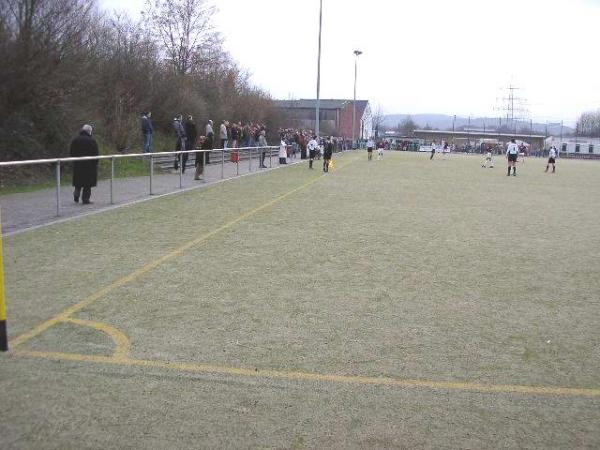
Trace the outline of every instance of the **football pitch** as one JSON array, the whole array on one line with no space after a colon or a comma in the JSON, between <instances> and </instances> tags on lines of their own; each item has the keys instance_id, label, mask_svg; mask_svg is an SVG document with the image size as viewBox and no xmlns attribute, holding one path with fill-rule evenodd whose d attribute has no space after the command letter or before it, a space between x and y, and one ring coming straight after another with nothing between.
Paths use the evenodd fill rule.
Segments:
<instances>
[{"instance_id":1,"label":"football pitch","mask_svg":"<svg viewBox=\"0 0 600 450\"><path fill-rule=\"evenodd\" d=\"M600 163L559 160L556 174L545 174L545 160L529 159L518 167L518 177L507 177L504 159L498 158L494 169L481 168L482 158L463 156L430 160L428 154L388 152L383 161L367 161L366 151L335 156L336 169L327 175L301 164L19 234L3 239L10 352L0 356L0 449L132 448L599 448L600 436Z\"/></svg>"}]
</instances>

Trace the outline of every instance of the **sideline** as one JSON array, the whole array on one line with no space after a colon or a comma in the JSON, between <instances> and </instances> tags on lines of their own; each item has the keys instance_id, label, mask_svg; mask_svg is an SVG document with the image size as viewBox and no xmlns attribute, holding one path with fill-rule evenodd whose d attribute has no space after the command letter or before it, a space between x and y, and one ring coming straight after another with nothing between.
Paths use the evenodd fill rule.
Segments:
<instances>
[{"instance_id":1,"label":"sideline","mask_svg":"<svg viewBox=\"0 0 600 450\"><path fill-rule=\"evenodd\" d=\"M573 397L600 398L600 389L549 386L505 385L490 385L471 382L459 382L393 378L389 377L374 377L356 376L270 370L217 366L204 364L121 358L54 352L18 351L13 355L23 357L59 361L84 362L125 367L157 368L182 373L196 373L243 377L247 378L312 382L323 382L337 384L345 384L382 386L421 389L463 391L485 393L531 395L557 397Z\"/></svg>"},{"instance_id":2,"label":"sideline","mask_svg":"<svg viewBox=\"0 0 600 450\"><path fill-rule=\"evenodd\" d=\"M13 349L23 344L59 323L68 321L71 315L94 303L116 289L126 285L158 267L164 263L182 255L191 248L204 242L216 235L236 225L246 219L278 203L290 196L310 186L323 178L326 174L322 173L302 185L238 216L215 229L187 242L174 250L150 262L138 269L119 279L90 295L78 303L67 308L60 313L40 324L28 332L21 335L9 342L9 348ZM338 170L358 160L359 159L355 157L341 165Z\"/></svg>"}]
</instances>

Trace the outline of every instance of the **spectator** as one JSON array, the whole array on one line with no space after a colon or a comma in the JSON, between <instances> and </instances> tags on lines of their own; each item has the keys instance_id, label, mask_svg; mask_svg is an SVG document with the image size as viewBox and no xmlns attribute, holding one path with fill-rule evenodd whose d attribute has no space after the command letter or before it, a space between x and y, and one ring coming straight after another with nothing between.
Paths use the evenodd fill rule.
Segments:
<instances>
[{"instance_id":1,"label":"spectator","mask_svg":"<svg viewBox=\"0 0 600 450\"><path fill-rule=\"evenodd\" d=\"M207 142L207 144L211 150L214 148L214 140L213 121L209 120L206 126L205 130L205 134ZM209 165L210 157L210 152L205 152L205 163Z\"/></svg>"},{"instance_id":2,"label":"spectator","mask_svg":"<svg viewBox=\"0 0 600 450\"><path fill-rule=\"evenodd\" d=\"M208 135L214 135L213 128L213 121L211 120L209 120L205 128L205 136L208 137L210 136Z\"/></svg>"},{"instance_id":3,"label":"spectator","mask_svg":"<svg viewBox=\"0 0 600 450\"><path fill-rule=\"evenodd\" d=\"M231 146L234 150L238 148L239 138L239 133L240 131L237 124L235 122L232 124L231 131Z\"/></svg>"},{"instance_id":4,"label":"spectator","mask_svg":"<svg viewBox=\"0 0 600 450\"><path fill-rule=\"evenodd\" d=\"M331 138L328 138L326 142L324 152L324 157L323 170L326 174L329 170L329 168L333 153L334 146L333 142Z\"/></svg>"},{"instance_id":5,"label":"spectator","mask_svg":"<svg viewBox=\"0 0 600 450\"><path fill-rule=\"evenodd\" d=\"M73 172L74 200L77 204L82 194L82 204L91 204L91 188L97 186L98 160L88 160L84 161L77 161L73 163ZM82 128L78 136L71 142L70 149L70 157L80 157L99 156L98 146L92 135L93 130L91 126L86 124Z\"/></svg>"},{"instance_id":6,"label":"spectator","mask_svg":"<svg viewBox=\"0 0 600 450\"><path fill-rule=\"evenodd\" d=\"M151 120L151 112L142 112L141 128L143 136L143 153L150 153L151 149L153 133L153 126Z\"/></svg>"},{"instance_id":7,"label":"spectator","mask_svg":"<svg viewBox=\"0 0 600 450\"><path fill-rule=\"evenodd\" d=\"M203 180L203 173L205 162L205 152L196 153L195 160L195 175L194 180ZM208 138L204 136L200 136L200 150L210 150L212 146L211 146Z\"/></svg>"},{"instance_id":8,"label":"spectator","mask_svg":"<svg viewBox=\"0 0 600 450\"><path fill-rule=\"evenodd\" d=\"M306 159L307 157L307 146L306 137L304 133L300 133L299 140L299 144L301 152L301 159Z\"/></svg>"},{"instance_id":9,"label":"spectator","mask_svg":"<svg viewBox=\"0 0 600 450\"><path fill-rule=\"evenodd\" d=\"M224 119L221 124L220 127L220 148L225 149L227 148L228 135L227 128L227 123Z\"/></svg>"},{"instance_id":10,"label":"spectator","mask_svg":"<svg viewBox=\"0 0 600 450\"><path fill-rule=\"evenodd\" d=\"M281 135L281 138L279 152L279 163L280 165L287 164L287 144L285 140L285 135Z\"/></svg>"},{"instance_id":11,"label":"spectator","mask_svg":"<svg viewBox=\"0 0 600 450\"><path fill-rule=\"evenodd\" d=\"M258 146L261 147L260 168L266 169L267 168L264 162L265 162L266 155L266 151L265 149L268 145L266 138L266 132L267 131L263 130L259 132L258 142Z\"/></svg>"},{"instance_id":12,"label":"spectator","mask_svg":"<svg viewBox=\"0 0 600 450\"><path fill-rule=\"evenodd\" d=\"M253 140L254 138L253 146L256 145L261 146L260 144L260 140L261 130L259 126L258 125L254 125L253 128Z\"/></svg>"},{"instance_id":13,"label":"spectator","mask_svg":"<svg viewBox=\"0 0 600 450\"><path fill-rule=\"evenodd\" d=\"M293 135L292 154L292 158L296 159L296 153L300 151L300 135L298 131L295 131Z\"/></svg>"},{"instance_id":14,"label":"spectator","mask_svg":"<svg viewBox=\"0 0 600 450\"><path fill-rule=\"evenodd\" d=\"M186 136L186 150L196 150L197 129L192 115L189 115L184 125L184 128ZM187 153L183 155L182 170L185 174L185 170L189 155Z\"/></svg>"},{"instance_id":15,"label":"spectator","mask_svg":"<svg viewBox=\"0 0 600 450\"><path fill-rule=\"evenodd\" d=\"M182 114L174 118L174 127L177 137L175 152L176 151L186 150L186 136L184 127L182 123L181 124L182 118ZM181 155L179 154L175 156L174 165L174 169L177 171L179 168L179 163L181 159ZM181 168L184 169L184 167Z\"/></svg>"},{"instance_id":16,"label":"spectator","mask_svg":"<svg viewBox=\"0 0 600 450\"><path fill-rule=\"evenodd\" d=\"M243 147L250 147L251 145L251 134L250 123L248 123L243 127L242 131Z\"/></svg>"}]
</instances>

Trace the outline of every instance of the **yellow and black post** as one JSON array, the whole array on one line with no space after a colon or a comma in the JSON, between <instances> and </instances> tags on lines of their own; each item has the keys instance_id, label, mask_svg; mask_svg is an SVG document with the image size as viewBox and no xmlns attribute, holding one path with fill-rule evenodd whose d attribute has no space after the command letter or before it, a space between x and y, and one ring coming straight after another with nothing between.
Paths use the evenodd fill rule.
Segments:
<instances>
[{"instance_id":1,"label":"yellow and black post","mask_svg":"<svg viewBox=\"0 0 600 450\"><path fill-rule=\"evenodd\" d=\"M4 287L3 254L2 237L2 228L1 213L0 216L0 351L8 351L8 342L6 320L5 290Z\"/></svg>"}]
</instances>

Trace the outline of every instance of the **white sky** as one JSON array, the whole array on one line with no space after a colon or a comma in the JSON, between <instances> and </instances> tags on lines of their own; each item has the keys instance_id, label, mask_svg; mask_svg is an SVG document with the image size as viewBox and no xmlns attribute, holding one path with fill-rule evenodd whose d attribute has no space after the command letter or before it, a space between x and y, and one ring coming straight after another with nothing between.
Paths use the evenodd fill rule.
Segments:
<instances>
[{"instance_id":1,"label":"white sky","mask_svg":"<svg viewBox=\"0 0 600 450\"><path fill-rule=\"evenodd\" d=\"M364 52L359 61L358 97L370 100L374 107L380 105L385 113L439 113L463 115L498 116L502 89L512 83L521 88L519 95L527 99L528 116L540 121L573 121L581 111L600 108L600 0L323 0L323 41L321 77L321 98L352 98L354 77L354 48ZM225 39L225 47L239 63L252 74L252 81L278 98L315 98L319 0L213 0L219 11L215 19L217 28ZM125 9L134 16L143 8L144 0L99 0L100 5L108 9Z\"/></svg>"}]
</instances>

